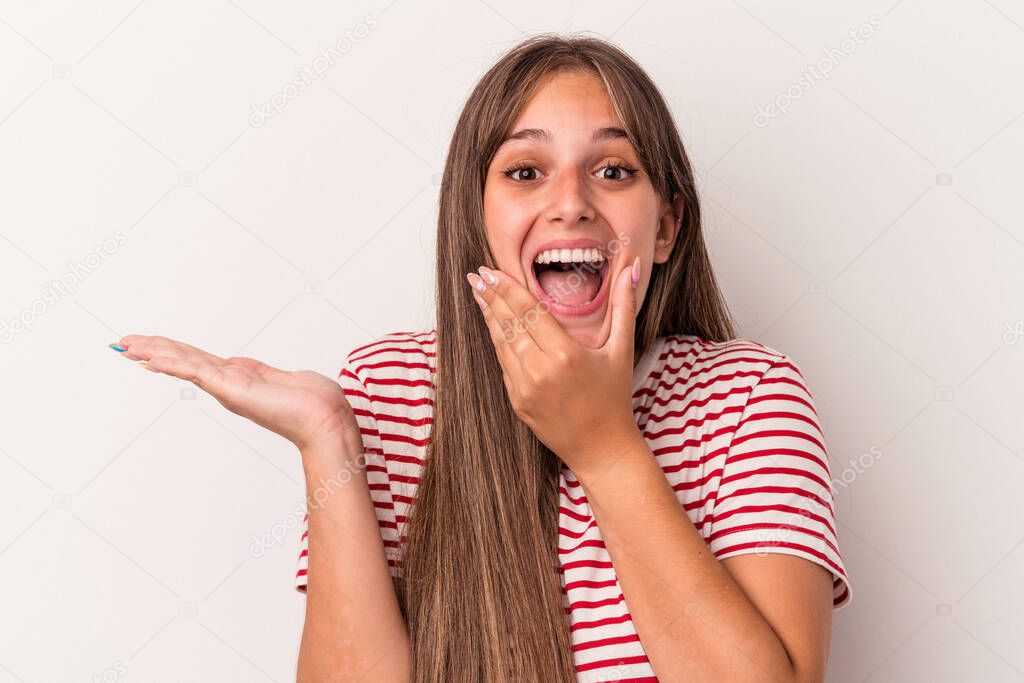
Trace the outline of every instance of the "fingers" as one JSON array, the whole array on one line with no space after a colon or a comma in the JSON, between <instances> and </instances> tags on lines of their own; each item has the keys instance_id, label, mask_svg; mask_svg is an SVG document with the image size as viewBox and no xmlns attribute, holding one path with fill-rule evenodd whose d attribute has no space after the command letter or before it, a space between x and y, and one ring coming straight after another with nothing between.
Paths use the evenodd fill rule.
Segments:
<instances>
[{"instance_id":1,"label":"fingers","mask_svg":"<svg viewBox=\"0 0 1024 683\"><path fill-rule=\"evenodd\" d=\"M612 304L610 330L606 344L612 353L621 353L632 358L635 332L636 299L635 301L636 284L640 275L640 260L638 255L631 265L624 268L620 271L614 283L614 290L611 298Z\"/></svg>"},{"instance_id":2,"label":"fingers","mask_svg":"<svg viewBox=\"0 0 1024 683\"><path fill-rule=\"evenodd\" d=\"M221 369L203 360L187 359L171 356L154 356L143 362L144 367L149 370L173 376L190 382L219 399L222 398L223 388L222 373Z\"/></svg>"},{"instance_id":3,"label":"fingers","mask_svg":"<svg viewBox=\"0 0 1024 683\"><path fill-rule=\"evenodd\" d=\"M220 366L226 363L225 359L183 342L160 336L138 335L128 335L119 340L118 345L126 349L122 354L127 358L134 360L148 360L155 356L171 357L196 361L201 360L213 366Z\"/></svg>"},{"instance_id":4,"label":"fingers","mask_svg":"<svg viewBox=\"0 0 1024 683\"><path fill-rule=\"evenodd\" d=\"M165 363L168 358L191 362L197 368L205 365L221 369L231 366L239 366L271 381L286 381L292 376L289 372L276 368L254 358L236 356L225 359L183 342L160 336L138 335L129 335L121 338L117 344L124 349L122 355L131 360L141 361L145 367L158 357Z\"/></svg>"},{"instance_id":5,"label":"fingers","mask_svg":"<svg viewBox=\"0 0 1024 683\"><path fill-rule=\"evenodd\" d=\"M480 308L499 361L506 373L510 370L518 370L521 362L515 350L509 346L509 342L498 315L493 308L483 297L483 291L486 287L481 278L474 273L470 273L467 277L473 287L472 293Z\"/></svg>"},{"instance_id":6,"label":"fingers","mask_svg":"<svg viewBox=\"0 0 1024 683\"><path fill-rule=\"evenodd\" d=\"M494 311L506 338L512 340L513 348L520 354L537 351L549 352L566 343L568 335L550 313L546 305L538 300L526 287L504 272L481 267L480 273L485 284L484 291L479 294Z\"/></svg>"}]
</instances>

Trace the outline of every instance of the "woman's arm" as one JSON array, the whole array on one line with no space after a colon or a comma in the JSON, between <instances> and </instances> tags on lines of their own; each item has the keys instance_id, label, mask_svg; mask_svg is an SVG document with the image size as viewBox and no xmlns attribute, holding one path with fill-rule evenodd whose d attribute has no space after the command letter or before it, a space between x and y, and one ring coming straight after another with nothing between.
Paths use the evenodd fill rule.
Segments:
<instances>
[{"instance_id":1,"label":"woman's arm","mask_svg":"<svg viewBox=\"0 0 1024 683\"><path fill-rule=\"evenodd\" d=\"M662 681L699 680L804 683L824 681L831 625L832 579L827 571L800 557L755 558L755 568L746 555L742 581L753 586L771 586L769 590L748 591L725 568L725 562L716 560L678 501L649 447L638 432L636 441L616 451L621 457L609 459L607 453L590 461L613 464L596 472L575 472L583 486L606 545L641 642L656 673Z\"/></svg>"},{"instance_id":2,"label":"woman's arm","mask_svg":"<svg viewBox=\"0 0 1024 683\"><path fill-rule=\"evenodd\" d=\"M570 337L549 312L537 316L537 298L510 275L481 267L482 279L473 273L466 275L488 326L513 410L580 480L586 492L642 644L659 679L667 681L690 680L816 683L824 678L831 624L832 581L827 571L804 558L727 558L719 563L684 510L635 421L630 380L635 367L634 340L640 260L637 256L632 266L621 269L610 285L612 308L607 341L597 349L586 347ZM795 437L821 435L812 416L786 414L785 427ZM795 365L779 360L770 387L801 385ZM808 396L794 399L808 409L812 407ZM779 448L771 437L761 449ZM827 459L821 459L824 479L827 483ZM758 441L748 434L745 448ZM770 394L759 401L778 400Z\"/></svg>"},{"instance_id":3,"label":"woman's arm","mask_svg":"<svg viewBox=\"0 0 1024 683\"><path fill-rule=\"evenodd\" d=\"M312 371L285 371L248 357L222 358L180 341L159 336L127 335L110 346L128 359L143 362L145 369L191 381L233 412L279 434L296 445L302 456L308 497L308 558L305 619L297 671L297 681L408 681L411 660L408 637L390 576L364 468L362 436L357 420L342 384Z\"/></svg>"},{"instance_id":4,"label":"woman's arm","mask_svg":"<svg viewBox=\"0 0 1024 683\"><path fill-rule=\"evenodd\" d=\"M408 681L411 662L409 637L393 586L364 469L352 454L362 454L361 444L336 442L326 447L313 446L302 452L308 499L308 568L306 592L306 610L297 668L297 683L371 680L389 683Z\"/></svg>"}]
</instances>

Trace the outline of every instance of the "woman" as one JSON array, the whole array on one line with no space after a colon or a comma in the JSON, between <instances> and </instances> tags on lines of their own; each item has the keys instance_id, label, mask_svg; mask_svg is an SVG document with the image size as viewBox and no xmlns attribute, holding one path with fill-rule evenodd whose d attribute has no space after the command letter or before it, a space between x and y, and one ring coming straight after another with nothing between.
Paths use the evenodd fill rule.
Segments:
<instances>
[{"instance_id":1,"label":"woman","mask_svg":"<svg viewBox=\"0 0 1024 683\"><path fill-rule=\"evenodd\" d=\"M484 75L467 101L453 135L441 189L437 247L436 330L394 333L350 353L337 383L310 372L288 373L247 358L222 359L173 340L132 335L120 340L127 356L148 362L149 369L194 381L229 408L294 441L302 456L310 496L296 585L308 595L298 674L301 680L559 681L636 680L821 681L826 670L833 607L850 602L850 587L837 545L826 448L811 395L796 364L783 353L735 335L707 256L693 174L668 108L645 72L623 52L601 40L540 35L515 46Z\"/></svg>"}]
</instances>

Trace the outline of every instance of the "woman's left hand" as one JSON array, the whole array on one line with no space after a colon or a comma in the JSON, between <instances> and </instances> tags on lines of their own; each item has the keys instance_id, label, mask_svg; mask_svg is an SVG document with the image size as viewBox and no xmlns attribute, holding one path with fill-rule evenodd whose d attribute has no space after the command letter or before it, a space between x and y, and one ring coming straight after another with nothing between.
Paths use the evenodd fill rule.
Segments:
<instances>
[{"instance_id":1,"label":"woman's left hand","mask_svg":"<svg viewBox=\"0 0 1024 683\"><path fill-rule=\"evenodd\" d=\"M552 451L575 473L602 469L602 462L615 460L616 447L628 444L630 439L641 438L632 407L632 387L636 301L631 275L632 267L627 266L609 283L611 312L610 321L602 332L603 344L597 348L586 347L571 337L541 302L524 286L502 271L480 267L481 277L474 273L467 274L474 296L484 315L503 373L503 378L513 410Z\"/></svg>"}]
</instances>

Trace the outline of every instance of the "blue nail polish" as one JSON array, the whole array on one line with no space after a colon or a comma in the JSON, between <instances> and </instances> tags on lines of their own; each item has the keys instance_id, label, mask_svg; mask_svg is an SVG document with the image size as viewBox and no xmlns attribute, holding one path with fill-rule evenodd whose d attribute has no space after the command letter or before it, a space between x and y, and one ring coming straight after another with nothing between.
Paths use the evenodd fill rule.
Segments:
<instances>
[{"instance_id":1,"label":"blue nail polish","mask_svg":"<svg viewBox=\"0 0 1024 683\"><path fill-rule=\"evenodd\" d=\"M108 346L114 350L120 352L124 352L127 350L114 344L109 344Z\"/></svg>"}]
</instances>

